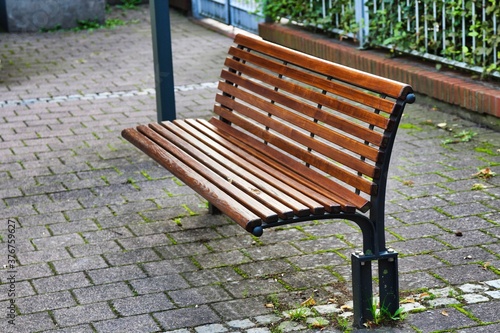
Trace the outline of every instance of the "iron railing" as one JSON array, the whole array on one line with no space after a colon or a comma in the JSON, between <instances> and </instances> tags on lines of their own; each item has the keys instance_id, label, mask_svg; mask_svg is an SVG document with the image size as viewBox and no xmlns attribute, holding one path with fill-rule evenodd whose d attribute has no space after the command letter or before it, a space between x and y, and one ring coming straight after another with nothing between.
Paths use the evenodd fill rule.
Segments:
<instances>
[{"instance_id":1,"label":"iron railing","mask_svg":"<svg viewBox=\"0 0 500 333\"><path fill-rule=\"evenodd\" d=\"M266 0L277 7L275 1L279 1L282 8L277 16L296 24L312 26L339 34L340 36L352 38L362 47L374 46L387 48L393 51L406 53L456 67L494 76L500 77L500 36L499 32L500 0L283 0ZM264 21L264 16L259 10L260 6L265 0L194 0L200 9L198 15L211 17L252 32L257 32L258 23ZM205 9L215 5L219 12Z\"/></svg>"}]
</instances>

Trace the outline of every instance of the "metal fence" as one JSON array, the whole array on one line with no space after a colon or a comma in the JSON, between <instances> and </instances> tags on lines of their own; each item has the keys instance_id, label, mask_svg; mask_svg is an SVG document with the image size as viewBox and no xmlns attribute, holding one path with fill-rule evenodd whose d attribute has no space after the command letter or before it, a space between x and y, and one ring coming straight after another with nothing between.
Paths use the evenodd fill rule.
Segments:
<instances>
[{"instance_id":1,"label":"metal fence","mask_svg":"<svg viewBox=\"0 0 500 333\"><path fill-rule=\"evenodd\" d=\"M500 5L494 0L282 0L284 7L293 8L290 14L280 16L287 18L293 23L312 26L328 30L343 36L355 39L361 47L372 46L384 47L395 51L408 53L435 61L479 72L490 71L492 75L500 77L498 70L500 66L500 42L499 27ZM210 17L252 32L257 32L259 22L265 21L262 12L256 13L258 5L256 0L192 0L198 4L198 15Z\"/></svg>"},{"instance_id":2,"label":"metal fence","mask_svg":"<svg viewBox=\"0 0 500 333\"><path fill-rule=\"evenodd\" d=\"M259 9L257 1L253 0L193 0L193 14L197 17L207 17L254 33L258 33L258 24L264 21L264 17Z\"/></svg>"}]
</instances>

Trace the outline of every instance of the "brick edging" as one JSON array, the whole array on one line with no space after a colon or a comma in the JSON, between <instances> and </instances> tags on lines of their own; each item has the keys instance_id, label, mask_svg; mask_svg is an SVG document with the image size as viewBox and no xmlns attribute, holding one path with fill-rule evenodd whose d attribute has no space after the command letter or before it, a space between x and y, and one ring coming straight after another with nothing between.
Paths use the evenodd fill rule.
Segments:
<instances>
[{"instance_id":1,"label":"brick edging","mask_svg":"<svg viewBox=\"0 0 500 333\"><path fill-rule=\"evenodd\" d=\"M371 50L361 50L346 43L341 43L323 36L289 26L275 24L261 23L259 27L259 35L267 40L347 66L410 84L416 92L453 105L461 107L479 114L486 114L500 119L500 85L476 83L455 73L440 72L404 58L388 58L384 53Z\"/></svg>"}]
</instances>

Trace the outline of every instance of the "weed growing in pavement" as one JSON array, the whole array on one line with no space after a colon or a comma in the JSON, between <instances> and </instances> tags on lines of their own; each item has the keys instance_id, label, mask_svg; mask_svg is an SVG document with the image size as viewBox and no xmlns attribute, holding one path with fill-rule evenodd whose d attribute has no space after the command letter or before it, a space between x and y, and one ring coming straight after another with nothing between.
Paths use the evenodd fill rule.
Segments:
<instances>
[{"instance_id":1,"label":"weed growing in pavement","mask_svg":"<svg viewBox=\"0 0 500 333\"><path fill-rule=\"evenodd\" d=\"M299 307L299 308L292 310L288 311L288 315L289 315L291 320L294 321L302 321L306 319L310 313L312 311L308 308L304 307Z\"/></svg>"},{"instance_id":2,"label":"weed growing in pavement","mask_svg":"<svg viewBox=\"0 0 500 333\"><path fill-rule=\"evenodd\" d=\"M478 133L468 130L464 130L454 135L453 138L447 139L442 142L444 145L457 143L462 142L468 142L472 140L477 134Z\"/></svg>"},{"instance_id":3,"label":"weed growing in pavement","mask_svg":"<svg viewBox=\"0 0 500 333\"><path fill-rule=\"evenodd\" d=\"M352 331L352 327L350 321L347 317L341 316L337 315L339 314L334 314L333 318L334 322L336 322L337 325L336 326L344 333L348 333Z\"/></svg>"},{"instance_id":4,"label":"weed growing in pavement","mask_svg":"<svg viewBox=\"0 0 500 333\"><path fill-rule=\"evenodd\" d=\"M122 0L122 4L121 5L117 5L118 8L125 10L136 9L138 5L142 3L142 0Z\"/></svg>"},{"instance_id":5,"label":"weed growing in pavement","mask_svg":"<svg viewBox=\"0 0 500 333\"><path fill-rule=\"evenodd\" d=\"M379 309L377 302L373 301L370 310L372 314L373 320L366 323L364 325L369 328L377 327L383 325L388 325L398 321L402 321L406 318L407 314L402 307L398 308L393 314L384 304L381 304Z\"/></svg>"}]
</instances>

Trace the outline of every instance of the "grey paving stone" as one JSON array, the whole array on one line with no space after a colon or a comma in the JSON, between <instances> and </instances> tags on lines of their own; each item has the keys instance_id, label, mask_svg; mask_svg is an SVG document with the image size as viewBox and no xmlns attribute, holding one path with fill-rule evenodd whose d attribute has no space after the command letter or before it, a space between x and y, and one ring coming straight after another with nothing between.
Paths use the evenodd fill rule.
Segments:
<instances>
[{"instance_id":1,"label":"grey paving stone","mask_svg":"<svg viewBox=\"0 0 500 333\"><path fill-rule=\"evenodd\" d=\"M45 214L40 214L28 216L21 217L19 218L19 222L22 226L45 225L56 223L67 222L62 212L54 212L53 213Z\"/></svg>"},{"instance_id":2,"label":"grey paving stone","mask_svg":"<svg viewBox=\"0 0 500 333\"><path fill-rule=\"evenodd\" d=\"M190 258L181 258L179 259L165 260L147 263L142 264L142 267L145 269L149 276L157 276L171 274L198 271L199 269L193 262Z\"/></svg>"},{"instance_id":3,"label":"grey paving stone","mask_svg":"<svg viewBox=\"0 0 500 333\"><path fill-rule=\"evenodd\" d=\"M340 239L336 237L329 237L325 238L319 238L312 240L306 240L293 243L297 247L302 251L307 253L311 253L327 249L338 249L347 248L351 247L347 243Z\"/></svg>"},{"instance_id":4,"label":"grey paving stone","mask_svg":"<svg viewBox=\"0 0 500 333\"><path fill-rule=\"evenodd\" d=\"M160 234L155 234L144 236L132 237L134 238L119 239L118 241L125 250L129 250L141 248L149 248L157 246L168 245L172 244L172 241L162 233L158 233Z\"/></svg>"},{"instance_id":5,"label":"grey paving stone","mask_svg":"<svg viewBox=\"0 0 500 333\"><path fill-rule=\"evenodd\" d=\"M32 280L34 286L38 293L46 293L67 290L84 287L90 285L90 283L87 279L84 273L79 272L77 273L73 273L60 275Z\"/></svg>"},{"instance_id":6,"label":"grey paving stone","mask_svg":"<svg viewBox=\"0 0 500 333\"><path fill-rule=\"evenodd\" d=\"M61 260L52 262L56 270L60 274L84 271L95 269L104 268L108 267L107 263L103 259L102 257L98 256L90 256L82 258L74 258Z\"/></svg>"},{"instance_id":7,"label":"grey paving stone","mask_svg":"<svg viewBox=\"0 0 500 333\"><path fill-rule=\"evenodd\" d=\"M327 266L340 265L344 265L348 263L345 259L341 257L336 253L328 252L323 253L312 254L289 258L290 262L297 267L304 270Z\"/></svg>"},{"instance_id":8,"label":"grey paving stone","mask_svg":"<svg viewBox=\"0 0 500 333\"><path fill-rule=\"evenodd\" d=\"M312 285L317 286L322 286L330 284L339 282L339 278L327 270L323 269L316 269L312 270L308 270L296 272L285 272L278 276L279 279L295 290L310 288Z\"/></svg>"},{"instance_id":9,"label":"grey paving stone","mask_svg":"<svg viewBox=\"0 0 500 333\"><path fill-rule=\"evenodd\" d=\"M76 305L76 302L68 291L63 291L61 292L49 293L40 295L21 298L17 299L16 303L22 315L23 314L31 313L70 307Z\"/></svg>"},{"instance_id":10,"label":"grey paving stone","mask_svg":"<svg viewBox=\"0 0 500 333\"><path fill-rule=\"evenodd\" d=\"M179 275L175 274L163 276L132 280L130 283L135 291L140 294L156 293L159 292L172 290L188 288L189 286L185 280Z\"/></svg>"},{"instance_id":11,"label":"grey paving stone","mask_svg":"<svg viewBox=\"0 0 500 333\"><path fill-rule=\"evenodd\" d=\"M138 315L129 317L107 320L94 323L94 326L98 332L106 333L107 332L113 333L116 332L138 332L136 333L145 332L154 332L159 331L159 328L151 316L147 315Z\"/></svg>"},{"instance_id":12,"label":"grey paving stone","mask_svg":"<svg viewBox=\"0 0 500 333\"><path fill-rule=\"evenodd\" d=\"M238 281L244 279L241 275L235 272L235 270L231 267L222 267L220 268L208 269L192 272L186 272L181 275L188 281L190 285L195 286L200 286L210 284L214 281L219 281L225 283L231 281Z\"/></svg>"},{"instance_id":13,"label":"grey paving stone","mask_svg":"<svg viewBox=\"0 0 500 333\"><path fill-rule=\"evenodd\" d=\"M16 281L15 286L16 297L20 297L18 298L24 297L31 296L36 294L33 288L29 282L30 281L21 281L23 282ZM10 300L9 293L9 289L11 289L10 283L2 283L4 284L0 284L0 301L9 300Z\"/></svg>"},{"instance_id":14,"label":"grey paving stone","mask_svg":"<svg viewBox=\"0 0 500 333\"><path fill-rule=\"evenodd\" d=\"M87 271L88 276L89 276L94 284L98 285L112 282L125 281L146 277L146 274L136 265L125 265L121 266L99 269Z\"/></svg>"},{"instance_id":15,"label":"grey paving stone","mask_svg":"<svg viewBox=\"0 0 500 333\"><path fill-rule=\"evenodd\" d=\"M458 284L471 283L477 281L484 281L488 280L493 279L497 276L493 272L486 270L481 266L476 264L470 264L468 265L463 265L450 267L446 267L434 269L432 271L439 276L453 285Z\"/></svg>"},{"instance_id":16,"label":"grey paving stone","mask_svg":"<svg viewBox=\"0 0 500 333\"><path fill-rule=\"evenodd\" d=\"M255 324L251 321L248 319L244 319L242 320L236 320L227 322L227 325L232 328L239 329L247 329L255 326Z\"/></svg>"},{"instance_id":17,"label":"grey paving stone","mask_svg":"<svg viewBox=\"0 0 500 333\"><path fill-rule=\"evenodd\" d=\"M433 253L434 256L449 263L453 265L459 265L468 263L481 261L486 262L496 259L496 256L484 250L483 248L479 247L471 246L473 247L466 247L453 250L449 250L436 252Z\"/></svg>"},{"instance_id":18,"label":"grey paving stone","mask_svg":"<svg viewBox=\"0 0 500 333\"><path fill-rule=\"evenodd\" d=\"M204 269L221 267L231 265L235 265L245 263L251 260L239 251L228 251L230 252L218 253L213 253L200 255L196 256L196 259Z\"/></svg>"},{"instance_id":19,"label":"grey paving stone","mask_svg":"<svg viewBox=\"0 0 500 333\"><path fill-rule=\"evenodd\" d=\"M260 277L282 275L287 275L294 272L296 270L289 263L284 260L265 260L267 261L254 262L238 265L238 269L242 271L250 277Z\"/></svg>"},{"instance_id":20,"label":"grey paving stone","mask_svg":"<svg viewBox=\"0 0 500 333\"><path fill-rule=\"evenodd\" d=\"M102 320L111 319L116 317L111 309L108 304L104 303L91 303L93 304L82 305L52 311L57 324L61 327L72 326L88 323L96 322Z\"/></svg>"},{"instance_id":21,"label":"grey paving stone","mask_svg":"<svg viewBox=\"0 0 500 333\"><path fill-rule=\"evenodd\" d=\"M34 264L25 266L18 266L16 269L16 280L18 281L29 280L34 278L38 278L50 276L54 275L54 273L46 263L38 263Z\"/></svg>"},{"instance_id":22,"label":"grey paving stone","mask_svg":"<svg viewBox=\"0 0 500 333\"><path fill-rule=\"evenodd\" d=\"M76 233L71 233L73 234L69 234L54 236L47 238L40 238L32 240L33 244L40 250L46 250L53 249L62 248L73 245L80 244L84 244L84 239L80 235Z\"/></svg>"},{"instance_id":23,"label":"grey paving stone","mask_svg":"<svg viewBox=\"0 0 500 333\"><path fill-rule=\"evenodd\" d=\"M467 328L457 330L456 332L459 333L485 333L496 332L500 331L500 324L492 324L494 325L480 326L475 326Z\"/></svg>"},{"instance_id":24,"label":"grey paving stone","mask_svg":"<svg viewBox=\"0 0 500 333\"><path fill-rule=\"evenodd\" d=\"M103 255L109 263L114 266L119 266L129 264L148 262L153 261L157 261L161 259L155 251L151 249L136 249L138 250L125 251L118 253L107 253Z\"/></svg>"},{"instance_id":25,"label":"grey paving stone","mask_svg":"<svg viewBox=\"0 0 500 333\"><path fill-rule=\"evenodd\" d=\"M123 282L118 282L114 283L106 284L103 285L86 287L72 290L77 299L80 304L85 304L92 303L133 296L133 292L132 292L127 284Z\"/></svg>"},{"instance_id":26,"label":"grey paving stone","mask_svg":"<svg viewBox=\"0 0 500 333\"><path fill-rule=\"evenodd\" d=\"M188 327L193 327L208 324L216 323L221 321L220 317L206 305L203 305L199 307L178 309L161 312L153 314L153 315L160 323L164 329L169 330Z\"/></svg>"},{"instance_id":27,"label":"grey paving stone","mask_svg":"<svg viewBox=\"0 0 500 333\"><path fill-rule=\"evenodd\" d=\"M442 281L431 275L427 272L413 272L408 274L402 274L399 276L400 290L403 291L414 291L420 289L424 286L429 288L438 287L444 287L446 284Z\"/></svg>"},{"instance_id":28,"label":"grey paving stone","mask_svg":"<svg viewBox=\"0 0 500 333\"><path fill-rule=\"evenodd\" d=\"M427 333L440 330L461 328L475 325L475 322L453 308L447 308L443 310L449 315L447 316L442 314L443 309L430 310L410 316L408 319L408 323L417 327L423 332Z\"/></svg>"},{"instance_id":29,"label":"grey paving stone","mask_svg":"<svg viewBox=\"0 0 500 333\"><path fill-rule=\"evenodd\" d=\"M204 243L185 243L183 244L179 244L164 246L156 247L155 249L163 258L168 259L180 258L184 257L193 256L209 253L210 251L209 247L213 248L211 244L208 248ZM153 228L157 228L154 225Z\"/></svg>"},{"instance_id":30,"label":"grey paving stone","mask_svg":"<svg viewBox=\"0 0 500 333\"><path fill-rule=\"evenodd\" d=\"M499 318L498 317L498 313L500 310L500 301L490 301L492 302L481 303L468 305L463 308L473 314L473 316L477 318L483 322L498 322Z\"/></svg>"},{"instance_id":31,"label":"grey paving stone","mask_svg":"<svg viewBox=\"0 0 500 333\"><path fill-rule=\"evenodd\" d=\"M88 324L84 324L82 325L53 330L45 331L42 332L44 333L93 333L95 332L93 328Z\"/></svg>"},{"instance_id":32,"label":"grey paving stone","mask_svg":"<svg viewBox=\"0 0 500 333\"><path fill-rule=\"evenodd\" d=\"M81 220L83 221L64 222L62 223L52 224L48 227L53 235L60 235L70 233L81 232L94 231L98 230L98 226L91 220Z\"/></svg>"},{"instance_id":33,"label":"grey paving stone","mask_svg":"<svg viewBox=\"0 0 500 333\"><path fill-rule=\"evenodd\" d=\"M243 319L248 317L248 313L252 313L252 316L257 316L269 314L271 311L264 306L266 302L264 297L258 296L256 297L250 297L241 299L237 299L232 301L226 301L212 304L212 307L225 321L230 320Z\"/></svg>"},{"instance_id":34,"label":"grey paving stone","mask_svg":"<svg viewBox=\"0 0 500 333\"><path fill-rule=\"evenodd\" d=\"M8 321L3 318L0 322L0 331L8 333L28 333L57 328L50 316L47 312L40 312L38 313L29 314L17 316L15 319L14 325L9 324Z\"/></svg>"},{"instance_id":35,"label":"grey paving stone","mask_svg":"<svg viewBox=\"0 0 500 333\"><path fill-rule=\"evenodd\" d=\"M462 237L456 237L455 233L451 233L444 235L437 236L436 239L440 240L454 247L464 247L491 243L498 242L498 239L488 235L482 231L476 230L471 230L467 231L461 231Z\"/></svg>"},{"instance_id":36,"label":"grey paving stone","mask_svg":"<svg viewBox=\"0 0 500 333\"><path fill-rule=\"evenodd\" d=\"M199 326L195 328L195 332L200 333L211 333L209 332L217 333L228 332L228 329L221 324L209 324L207 325Z\"/></svg>"},{"instance_id":37,"label":"grey paving stone","mask_svg":"<svg viewBox=\"0 0 500 333\"><path fill-rule=\"evenodd\" d=\"M55 260L66 259L70 257L69 253L67 251L63 251L41 250L43 251L38 251L22 252L17 254L17 258L22 265L28 265L36 263L40 263L47 262Z\"/></svg>"},{"instance_id":38,"label":"grey paving stone","mask_svg":"<svg viewBox=\"0 0 500 333\"><path fill-rule=\"evenodd\" d=\"M404 273L406 272L417 271L432 269L446 266L446 264L430 255L422 255L410 256L405 256L404 258L400 258L398 262L398 266L399 272Z\"/></svg>"},{"instance_id":39,"label":"grey paving stone","mask_svg":"<svg viewBox=\"0 0 500 333\"><path fill-rule=\"evenodd\" d=\"M73 257L79 257L90 256L99 254L114 253L122 253L123 249L113 240L105 241L97 243L83 244L70 246L66 249L71 253Z\"/></svg>"},{"instance_id":40,"label":"grey paving stone","mask_svg":"<svg viewBox=\"0 0 500 333\"><path fill-rule=\"evenodd\" d=\"M185 307L194 306L198 305L224 301L233 299L231 295L219 285L211 285L195 288L191 288L187 289L168 292L168 294L174 303L181 307Z\"/></svg>"},{"instance_id":41,"label":"grey paving stone","mask_svg":"<svg viewBox=\"0 0 500 333\"><path fill-rule=\"evenodd\" d=\"M124 316L130 316L140 314L157 312L171 309L175 308L174 304L170 301L164 293L158 293L154 294L150 294L118 299L113 301L113 305L116 310L117 311Z\"/></svg>"}]
</instances>

